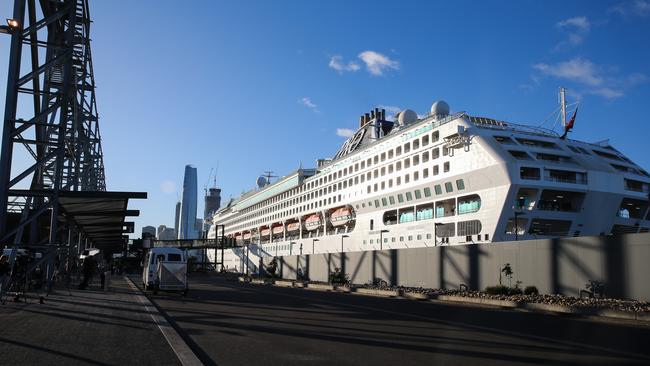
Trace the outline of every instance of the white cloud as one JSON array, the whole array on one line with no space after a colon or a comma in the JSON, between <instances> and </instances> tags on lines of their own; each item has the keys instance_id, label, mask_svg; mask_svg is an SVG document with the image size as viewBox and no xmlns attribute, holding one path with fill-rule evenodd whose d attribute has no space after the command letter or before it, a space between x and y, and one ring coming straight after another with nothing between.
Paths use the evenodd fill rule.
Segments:
<instances>
[{"instance_id":1,"label":"white cloud","mask_svg":"<svg viewBox=\"0 0 650 366\"><path fill-rule=\"evenodd\" d=\"M377 76L383 75L385 71L392 69L393 70L399 70L400 66L398 61L392 60L388 57L382 54L378 53L374 51L369 50L360 53L358 57L365 63L367 71L372 75Z\"/></svg>"},{"instance_id":2,"label":"white cloud","mask_svg":"<svg viewBox=\"0 0 650 366\"><path fill-rule=\"evenodd\" d=\"M176 186L174 182L170 180L165 180L160 184L160 188L163 193L167 194L174 193L176 190Z\"/></svg>"},{"instance_id":3,"label":"white cloud","mask_svg":"<svg viewBox=\"0 0 650 366\"><path fill-rule=\"evenodd\" d=\"M544 75L554 77L558 79L577 83L580 89L577 93L581 93L597 95L607 99L614 99L624 96L626 91L639 84L645 83L649 80L644 74L636 73L623 77L616 75L617 67L611 67L606 69L595 64L588 60L579 57L570 60L553 64L541 63L533 65L533 68Z\"/></svg>"},{"instance_id":4,"label":"white cloud","mask_svg":"<svg viewBox=\"0 0 650 366\"><path fill-rule=\"evenodd\" d=\"M336 56L332 56L328 65L331 68L335 70L340 73L348 71L353 72L359 71L360 67L356 62L350 61L344 64L342 56L338 55L334 55Z\"/></svg>"},{"instance_id":5,"label":"white cloud","mask_svg":"<svg viewBox=\"0 0 650 366\"><path fill-rule=\"evenodd\" d=\"M351 129L345 128L337 128L336 131L337 136L348 138L352 137L355 133L355 131Z\"/></svg>"},{"instance_id":6,"label":"white cloud","mask_svg":"<svg viewBox=\"0 0 650 366\"><path fill-rule=\"evenodd\" d=\"M591 22L584 16L579 16L567 19L566 19L556 23L556 27L566 34L566 39L556 45L555 50L560 50L581 44L589 33L591 28Z\"/></svg>"},{"instance_id":7,"label":"white cloud","mask_svg":"<svg viewBox=\"0 0 650 366\"><path fill-rule=\"evenodd\" d=\"M613 7L608 11L616 13L626 18L633 17L645 17L650 16L650 1L646 0L633 0L620 3Z\"/></svg>"},{"instance_id":8,"label":"white cloud","mask_svg":"<svg viewBox=\"0 0 650 366\"><path fill-rule=\"evenodd\" d=\"M587 85L594 86L602 84L603 80L598 74L595 65L591 62L578 57L571 60L551 65L551 64L540 63L533 65L533 68L547 75L550 75L561 79L565 79L582 83Z\"/></svg>"},{"instance_id":9,"label":"white cloud","mask_svg":"<svg viewBox=\"0 0 650 366\"><path fill-rule=\"evenodd\" d=\"M305 106L313 111L313 112L317 113L321 112L318 109L316 104L312 102L310 98L308 97L304 97L300 99L297 102Z\"/></svg>"},{"instance_id":10,"label":"white cloud","mask_svg":"<svg viewBox=\"0 0 650 366\"><path fill-rule=\"evenodd\" d=\"M581 31L588 32L591 25L588 19L584 16L578 16L561 21L556 24L559 28L563 28L571 26L576 28Z\"/></svg>"},{"instance_id":11,"label":"white cloud","mask_svg":"<svg viewBox=\"0 0 650 366\"><path fill-rule=\"evenodd\" d=\"M386 118L389 119L394 119L395 115L401 111L403 109L398 106L384 105L378 105L377 108L384 109L387 113Z\"/></svg>"}]
</instances>

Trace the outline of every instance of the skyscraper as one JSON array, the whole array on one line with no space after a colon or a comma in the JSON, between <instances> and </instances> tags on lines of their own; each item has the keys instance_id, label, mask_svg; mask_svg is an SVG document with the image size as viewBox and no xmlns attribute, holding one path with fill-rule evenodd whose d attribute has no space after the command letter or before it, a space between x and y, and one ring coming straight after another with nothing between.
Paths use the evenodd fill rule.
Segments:
<instances>
[{"instance_id":1,"label":"skyscraper","mask_svg":"<svg viewBox=\"0 0 650 366\"><path fill-rule=\"evenodd\" d=\"M186 165L185 168L182 198L180 210L179 229L179 239L197 239L199 235L195 227L196 226L197 212L197 172L196 168L190 165Z\"/></svg>"},{"instance_id":2,"label":"skyscraper","mask_svg":"<svg viewBox=\"0 0 650 366\"><path fill-rule=\"evenodd\" d=\"M175 214L174 225L174 229L178 236L179 230L179 222L180 216L181 202L177 202L175 208Z\"/></svg>"},{"instance_id":3,"label":"skyscraper","mask_svg":"<svg viewBox=\"0 0 650 366\"><path fill-rule=\"evenodd\" d=\"M212 217L216 211L220 208L221 199L220 195L221 189L214 187L207 190L205 198L204 215L204 225L203 230L207 232L209 228L212 223Z\"/></svg>"}]
</instances>

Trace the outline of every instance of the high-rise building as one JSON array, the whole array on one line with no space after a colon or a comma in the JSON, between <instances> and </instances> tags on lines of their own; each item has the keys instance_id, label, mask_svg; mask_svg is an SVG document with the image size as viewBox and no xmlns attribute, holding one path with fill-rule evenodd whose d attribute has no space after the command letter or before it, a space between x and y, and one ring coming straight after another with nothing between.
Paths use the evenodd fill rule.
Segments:
<instances>
[{"instance_id":1,"label":"high-rise building","mask_svg":"<svg viewBox=\"0 0 650 366\"><path fill-rule=\"evenodd\" d=\"M156 236L156 228L152 226L144 226L142 229L142 238L148 237L153 238L157 237Z\"/></svg>"},{"instance_id":2,"label":"high-rise building","mask_svg":"<svg viewBox=\"0 0 650 366\"><path fill-rule=\"evenodd\" d=\"M179 239L197 239L199 235L196 229L197 211L197 172L196 168L190 165L186 165L185 168L182 197L179 222Z\"/></svg>"},{"instance_id":3,"label":"high-rise building","mask_svg":"<svg viewBox=\"0 0 650 366\"><path fill-rule=\"evenodd\" d=\"M175 214L174 225L174 229L178 236L179 230L179 224L180 216L181 202L177 202L175 208Z\"/></svg>"},{"instance_id":4,"label":"high-rise building","mask_svg":"<svg viewBox=\"0 0 650 366\"><path fill-rule=\"evenodd\" d=\"M174 229L170 227L166 227L166 225L160 225L158 228L158 240L174 240L177 238L177 234L175 230Z\"/></svg>"},{"instance_id":5,"label":"high-rise building","mask_svg":"<svg viewBox=\"0 0 650 366\"><path fill-rule=\"evenodd\" d=\"M205 197L204 219L204 223L203 230L207 232L209 228L212 223L212 218L214 214L220 207L221 199L220 195L221 189L215 187L213 188L209 188Z\"/></svg>"}]
</instances>

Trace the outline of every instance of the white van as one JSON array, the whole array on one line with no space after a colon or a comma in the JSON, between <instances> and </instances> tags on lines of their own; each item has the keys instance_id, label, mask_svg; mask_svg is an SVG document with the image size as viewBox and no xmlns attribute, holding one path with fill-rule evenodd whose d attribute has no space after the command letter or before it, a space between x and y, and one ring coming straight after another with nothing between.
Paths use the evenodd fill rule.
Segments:
<instances>
[{"instance_id":1,"label":"white van","mask_svg":"<svg viewBox=\"0 0 650 366\"><path fill-rule=\"evenodd\" d=\"M177 248L151 248L149 252L147 253L143 267L142 282L144 289L152 289L155 295L159 290L172 291L182 291L185 296L188 290L187 273L187 257L184 251Z\"/></svg>"}]
</instances>

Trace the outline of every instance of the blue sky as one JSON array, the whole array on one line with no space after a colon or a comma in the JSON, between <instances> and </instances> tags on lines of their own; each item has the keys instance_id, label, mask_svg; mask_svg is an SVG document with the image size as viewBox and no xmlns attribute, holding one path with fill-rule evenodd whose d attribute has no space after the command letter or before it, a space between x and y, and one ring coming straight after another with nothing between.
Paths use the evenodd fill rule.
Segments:
<instances>
[{"instance_id":1,"label":"blue sky","mask_svg":"<svg viewBox=\"0 0 650 366\"><path fill-rule=\"evenodd\" d=\"M614 1L392 1L91 1L93 53L108 189L122 191L147 191L150 199L131 203L142 212L136 220L136 234L143 225L173 225L174 206L181 189L185 163L197 166L201 193L211 168L218 168L217 184L223 189L224 200L254 186L256 177L268 169L282 176L302 165L312 167L317 158L332 156L345 138L341 137L357 126L359 115L377 106L412 109L424 114L434 100L445 99L453 110L519 123L540 125L557 106L557 87L568 87L571 101L580 101L580 108L572 138L588 141L607 140L646 169L650 169L647 140L650 135L650 0ZM9 37L0 34L0 99L4 105ZM0 2L0 15L11 16L12 1Z\"/></svg>"}]
</instances>

